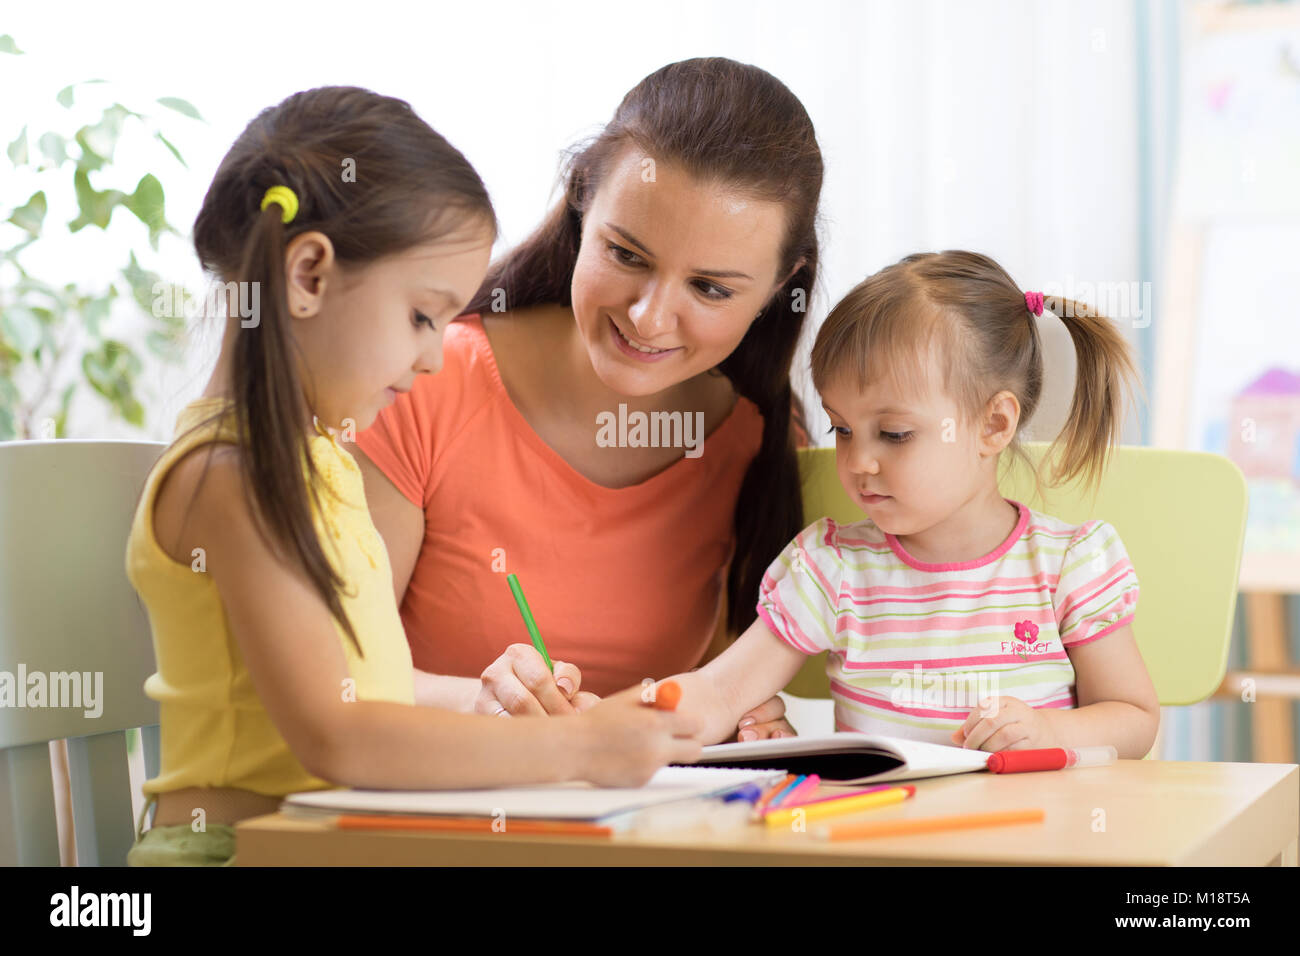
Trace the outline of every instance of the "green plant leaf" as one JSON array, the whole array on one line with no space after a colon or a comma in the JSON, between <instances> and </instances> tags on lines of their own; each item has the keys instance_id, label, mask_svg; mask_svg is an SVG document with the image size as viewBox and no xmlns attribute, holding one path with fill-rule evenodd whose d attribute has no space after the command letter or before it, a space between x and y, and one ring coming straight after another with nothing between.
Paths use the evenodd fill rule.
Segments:
<instances>
[{"instance_id":1,"label":"green plant leaf","mask_svg":"<svg viewBox=\"0 0 1300 956\"><path fill-rule=\"evenodd\" d=\"M92 79L72 84L60 90L56 97L57 102L66 108L70 108L73 104L74 100L74 91L76 87L81 85L100 84L106 82L101 79Z\"/></svg>"},{"instance_id":2,"label":"green plant leaf","mask_svg":"<svg viewBox=\"0 0 1300 956\"><path fill-rule=\"evenodd\" d=\"M162 282L161 277L156 273L141 267L133 251L129 255L128 264L120 271L131 287L133 296L140 308L146 312L152 314L155 293L154 289L156 285Z\"/></svg>"},{"instance_id":3,"label":"green plant leaf","mask_svg":"<svg viewBox=\"0 0 1300 956\"><path fill-rule=\"evenodd\" d=\"M90 184L87 172L79 168L74 174L74 182L80 213L77 218L68 224L70 232L76 232L88 225L96 225L102 229L108 227L114 208L125 200L126 195L119 190L96 191Z\"/></svg>"},{"instance_id":4,"label":"green plant leaf","mask_svg":"<svg viewBox=\"0 0 1300 956\"><path fill-rule=\"evenodd\" d=\"M40 347L42 339L42 324L30 308L24 305L18 304L6 307L0 315L0 329L8 342L21 353L32 354Z\"/></svg>"},{"instance_id":5,"label":"green plant leaf","mask_svg":"<svg viewBox=\"0 0 1300 956\"><path fill-rule=\"evenodd\" d=\"M17 48L16 44L11 35L5 34L0 36L0 53L5 53L17 55L23 55L24 51Z\"/></svg>"},{"instance_id":6,"label":"green plant leaf","mask_svg":"<svg viewBox=\"0 0 1300 956\"><path fill-rule=\"evenodd\" d=\"M38 191L32 195L24 205L16 209L7 221L26 231L34 238L40 235L42 224L47 211L47 203L44 191Z\"/></svg>"},{"instance_id":7,"label":"green plant leaf","mask_svg":"<svg viewBox=\"0 0 1300 956\"><path fill-rule=\"evenodd\" d=\"M66 386L61 395L59 403L59 410L55 417L55 438L64 438L67 434L66 424L71 401L78 384L74 382Z\"/></svg>"},{"instance_id":8,"label":"green plant leaf","mask_svg":"<svg viewBox=\"0 0 1300 956\"><path fill-rule=\"evenodd\" d=\"M195 107L187 101L176 97L162 97L157 100L158 103L194 119L202 121L203 118Z\"/></svg>"},{"instance_id":9,"label":"green plant leaf","mask_svg":"<svg viewBox=\"0 0 1300 956\"><path fill-rule=\"evenodd\" d=\"M122 204L149 228L149 240L153 249L157 250L159 237L166 225L164 210L164 196L162 184L153 174L145 174L139 182L133 194L125 199Z\"/></svg>"},{"instance_id":10,"label":"green plant leaf","mask_svg":"<svg viewBox=\"0 0 1300 956\"><path fill-rule=\"evenodd\" d=\"M108 291L105 295L97 297L86 297L79 306L83 322L87 330L97 338L101 335L101 323L108 318L111 312L111 305L117 294L117 287L110 286Z\"/></svg>"},{"instance_id":11,"label":"green plant leaf","mask_svg":"<svg viewBox=\"0 0 1300 956\"><path fill-rule=\"evenodd\" d=\"M94 124L81 127L74 136L83 151L83 157L78 163L79 167L87 170L101 168L104 164L112 161L114 149L121 134L124 118L135 113L116 103L104 110L99 121Z\"/></svg>"},{"instance_id":12,"label":"green plant leaf","mask_svg":"<svg viewBox=\"0 0 1300 956\"><path fill-rule=\"evenodd\" d=\"M41 153L56 167L62 165L67 159L66 141L64 137L55 132L47 132L39 139L38 143Z\"/></svg>"},{"instance_id":13,"label":"green plant leaf","mask_svg":"<svg viewBox=\"0 0 1300 956\"><path fill-rule=\"evenodd\" d=\"M181 164L183 167L188 168L188 165L177 148L160 132L155 133L156 138L164 144Z\"/></svg>"},{"instance_id":14,"label":"green plant leaf","mask_svg":"<svg viewBox=\"0 0 1300 956\"><path fill-rule=\"evenodd\" d=\"M117 340L107 339L95 350L86 352L82 359L82 369L86 379L122 418L134 425L142 425L144 419L143 408L134 395L133 388L134 380L141 367L141 362L128 345Z\"/></svg>"},{"instance_id":15,"label":"green plant leaf","mask_svg":"<svg viewBox=\"0 0 1300 956\"><path fill-rule=\"evenodd\" d=\"M7 146L7 155L14 166L20 166L26 164L28 160L27 126L24 126L18 137Z\"/></svg>"}]
</instances>

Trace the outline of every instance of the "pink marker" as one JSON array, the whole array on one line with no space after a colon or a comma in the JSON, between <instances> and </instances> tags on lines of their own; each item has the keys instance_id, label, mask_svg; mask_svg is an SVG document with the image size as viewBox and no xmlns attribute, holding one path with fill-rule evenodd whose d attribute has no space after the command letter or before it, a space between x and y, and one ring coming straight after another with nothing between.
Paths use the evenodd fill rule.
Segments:
<instances>
[{"instance_id":1,"label":"pink marker","mask_svg":"<svg viewBox=\"0 0 1300 956\"><path fill-rule=\"evenodd\" d=\"M808 776L788 793L780 802L780 808L786 809L799 805L800 801L808 802L816 791L821 779L816 773Z\"/></svg>"},{"instance_id":2,"label":"pink marker","mask_svg":"<svg viewBox=\"0 0 1300 956\"><path fill-rule=\"evenodd\" d=\"M798 804L796 806L808 806L833 800L838 800L884 790L895 789L900 785L895 783L890 783L842 793L837 793L808 800ZM781 809L794 809L796 805L788 800L779 807L764 809L763 815Z\"/></svg>"}]
</instances>

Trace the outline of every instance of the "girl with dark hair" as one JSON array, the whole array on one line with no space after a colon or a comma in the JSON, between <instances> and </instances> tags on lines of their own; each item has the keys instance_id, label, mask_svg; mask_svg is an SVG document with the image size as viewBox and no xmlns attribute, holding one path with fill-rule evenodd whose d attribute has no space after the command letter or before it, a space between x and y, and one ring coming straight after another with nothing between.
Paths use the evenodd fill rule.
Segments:
<instances>
[{"instance_id":1,"label":"girl with dark hair","mask_svg":"<svg viewBox=\"0 0 1300 956\"><path fill-rule=\"evenodd\" d=\"M697 754L689 721L642 705L636 690L599 705L575 720L502 722L433 708L417 677L393 595L387 554L367 511L362 475L340 442L442 361L443 332L481 283L497 228L483 183L464 157L401 101L354 88L329 87L298 93L255 118L225 155L194 224L194 243L203 266L223 284L227 317L221 353L208 387L179 415L177 435L148 477L127 544L127 572L149 613L158 668L144 688L160 704L161 772L143 787L158 804L154 824L128 855L131 865L231 863L234 821L274 810L289 792L339 785L396 789L459 788L578 779L613 785L639 785L659 766Z\"/></svg>"},{"instance_id":2,"label":"girl with dark hair","mask_svg":"<svg viewBox=\"0 0 1300 956\"><path fill-rule=\"evenodd\" d=\"M504 714L574 713L610 691L700 664L715 635L737 634L749 624L763 570L803 523L795 446L806 439L789 372L818 270L817 210L824 169L812 123L798 99L776 78L756 67L709 57L669 64L636 84L599 135L569 156L561 198L535 232L496 264L447 336L446 370L397 401L357 443L375 522L388 544L402 613L417 668L441 675L440 697L449 708ZM557 664L553 675L524 638L504 577L517 571ZM788 731L779 697L754 712L748 734Z\"/></svg>"}]
</instances>

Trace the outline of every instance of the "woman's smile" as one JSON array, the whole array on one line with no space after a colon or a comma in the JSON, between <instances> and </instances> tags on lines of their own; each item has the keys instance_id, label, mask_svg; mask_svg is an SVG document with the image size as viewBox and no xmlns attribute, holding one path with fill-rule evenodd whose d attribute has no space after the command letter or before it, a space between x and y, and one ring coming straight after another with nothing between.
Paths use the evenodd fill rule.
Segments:
<instances>
[{"instance_id":1,"label":"woman's smile","mask_svg":"<svg viewBox=\"0 0 1300 956\"><path fill-rule=\"evenodd\" d=\"M615 346L621 353L641 362L654 362L662 360L669 355L681 351L681 347L669 349L658 349L633 343L628 337L624 335L610 316L608 319L611 330L611 337Z\"/></svg>"}]
</instances>

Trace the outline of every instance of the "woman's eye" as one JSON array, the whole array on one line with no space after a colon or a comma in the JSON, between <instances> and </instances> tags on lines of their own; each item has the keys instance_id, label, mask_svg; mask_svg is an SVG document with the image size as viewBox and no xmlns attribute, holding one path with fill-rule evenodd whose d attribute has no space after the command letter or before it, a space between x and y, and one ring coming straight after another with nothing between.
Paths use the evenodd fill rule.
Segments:
<instances>
[{"instance_id":1,"label":"woman's eye","mask_svg":"<svg viewBox=\"0 0 1300 956\"><path fill-rule=\"evenodd\" d=\"M850 430L846 427L831 425L826 434L833 432L839 437L850 437Z\"/></svg>"},{"instance_id":2,"label":"woman's eye","mask_svg":"<svg viewBox=\"0 0 1300 956\"><path fill-rule=\"evenodd\" d=\"M902 443L908 440L912 437L913 433L909 431L907 432L892 432L882 431L880 434L885 440L894 443Z\"/></svg>"},{"instance_id":3,"label":"woman's eye","mask_svg":"<svg viewBox=\"0 0 1300 956\"><path fill-rule=\"evenodd\" d=\"M611 242L607 246L616 260L625 265L637 265L643 262L641 257L627 249Z\"/></svg>"},{"instance_id":4,"label":"woman's eye","mask_svg":"<svg viewBox=\"0 0 1300 956\"><path fill-rule=\"evenodd\" d=\"M708 281L701 280L697 283L697 287L706 298L717 300L724 300L729 298L734 294L731 290Z\"/></svg>"},{"instance_id":5,"label":"woman's eye","mask_svg":"<svg viewBox=\"0 0 1300 956\"><path fill-rule=\"evenodd\" d=\"M414 323L417 327L422 324L426 324L431 329L435 329L434 322L428 317L419 311L415 311L414 316Z\"/></svg>"}]
</instances>

